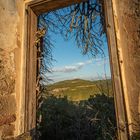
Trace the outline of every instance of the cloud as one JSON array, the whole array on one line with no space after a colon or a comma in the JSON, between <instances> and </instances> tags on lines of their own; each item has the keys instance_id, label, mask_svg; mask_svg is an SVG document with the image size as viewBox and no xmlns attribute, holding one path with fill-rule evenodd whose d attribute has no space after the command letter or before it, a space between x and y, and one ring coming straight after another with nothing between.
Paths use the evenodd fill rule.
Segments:
<instances>
[{"instance_id":1,"label":"cloud","mask_svg":"<svg viewBox=\"0 0 140 140\"><path fill-rule=\"evenodd\" d=\"M52 70L52 72L57 72L66 73L75 72L81 69L86 66L86 65L96 63L94 65L100 66L104 65L108 63L108 59L110 58L106 57L104 58L94 58L90 60L88 60L84 62L79 62L75 64L62 67L59 68L57 67Z\"/></svg>"},{"instance_id":2,"label":"cloud","mask_svg":"<svg viewBox=\"0 0 140 140\"><path fill-rule=\"evenodd\" d=\"M55 68L51 71L56 72L61 72L66 73L75 72L81 69L88 64L91 64L92 62L92 60L90 60L83 62L79 62L73 65L66 66L59 68Z\"/></svg>"},{"instance_id":3,"label":"cloud","mask_svg":"<svg viewBox=\"0 0 140 140\"><path fill-rule=\"evenodd\" d=\"M96 76L88 78L93 81L100 80L102 80L111 79L111 75L107 75L104 74Z\"/></svg>"}]
</instances>

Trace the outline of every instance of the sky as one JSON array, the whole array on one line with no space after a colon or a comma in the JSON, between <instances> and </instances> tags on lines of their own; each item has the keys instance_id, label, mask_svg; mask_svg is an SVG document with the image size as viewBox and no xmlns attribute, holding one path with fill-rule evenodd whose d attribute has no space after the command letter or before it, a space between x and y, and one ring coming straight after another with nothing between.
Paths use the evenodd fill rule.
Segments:
<instances>
[{"instance_id":1,"label":"sky","mask_svg":"<svg viewBox=\"0 0 140 140\"><path fill-rule=\"evenodd\" d=\"M68 41L64 40L62 36L59 34L54 33L56 34L51 33L51 38L53 38L54 47L52 50L52 54L55 61L52 62L52 73L46 73L47 76L50 80L51 78L53 82L64 81L62 80L79 79L92 80L103 79L105 76L110 77L110 68L109 63L108 48L107 43L105 38L104 43L103 47L105 53L105 57L103 58L100 56L95 57L97 58L93 58L93 56L89 54L87 55L83 55L81 51L77 46L75 41L72 39Z\"/></svg>"},{"instance_id":2,"label":"sky","mask_svg":"<svg viewBox=\"0 0 140 140\"><path fill-rule=\"evenodd\" d=\"M108 53L108 48L106 39L105 35L102 39L103 39L103 44L102 48L104 51L105 55L104 59L101 55L98 55L96 58L89 54L87 55L83 55L80 49L80 48L77 47L76 42L73 37L69 40L65 41L59 32L55 33L48 30L48 34L49 34L52 40L52 42L54 46L52 50L53 59L56 60L52 62L52 73L46 73L46 76L54 82L55 82L72 79L80 79L91 80L104 79L105 75L109 78L111 77L110 70L109 58ZM46 21L46 23L49 19L54 21L57 22L57 21L53 15L51 13L47 20ZM98 23L99 22L99 18L97 18L96 22ZM97 25L97 31L99 27ZM67 12L67 11L68 10L64 11Z\"/></svg>"}]
</instances>

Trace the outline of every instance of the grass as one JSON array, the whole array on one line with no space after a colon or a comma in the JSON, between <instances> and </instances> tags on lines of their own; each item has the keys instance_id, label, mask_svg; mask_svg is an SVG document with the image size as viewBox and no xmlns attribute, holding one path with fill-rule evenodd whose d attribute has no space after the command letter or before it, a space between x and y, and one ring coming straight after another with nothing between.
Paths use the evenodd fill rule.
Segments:
<instances>
[{"instance_id":1,"label":"grass","mask_svg":"<svg viewBox=\"0 0 140 140\"><path fill-rule=\"evenodd\" d=\"M73 79L75 80L67 80L55 83L47 86L47 90L50 96L50 94L51 94L57 97L63 97L67 96L68 100L75 101L87 100L90 96L94 96L96 94L100 94L104 93L106 95L113 96L112 91L111 81L110 79L106 80L91 81L78 79Z\"/></svg>"}]
</instances>

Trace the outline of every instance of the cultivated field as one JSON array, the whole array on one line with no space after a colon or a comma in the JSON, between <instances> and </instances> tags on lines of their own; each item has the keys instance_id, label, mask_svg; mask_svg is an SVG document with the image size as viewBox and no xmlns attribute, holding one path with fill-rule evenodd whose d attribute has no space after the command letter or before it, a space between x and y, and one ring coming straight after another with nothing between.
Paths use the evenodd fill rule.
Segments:
<instances>
[{"instance_id":1,"label":"cultivated field","mask_svg":"<svg viewBox=\"0 0 140 140\"><path fill-rule=\"evenodd\" d=\"M78 79L73 79L75 80L67 80L55 83L47 86L47 90L49 95L53 95L57 97L62 97L67 96L68 100L75 101L87 100L90 96L93 96L97 94L104 94L108 96L113 96L112 91L111 81L110 79L106 80L91 81Z\"/></svg>"}]
</instances>

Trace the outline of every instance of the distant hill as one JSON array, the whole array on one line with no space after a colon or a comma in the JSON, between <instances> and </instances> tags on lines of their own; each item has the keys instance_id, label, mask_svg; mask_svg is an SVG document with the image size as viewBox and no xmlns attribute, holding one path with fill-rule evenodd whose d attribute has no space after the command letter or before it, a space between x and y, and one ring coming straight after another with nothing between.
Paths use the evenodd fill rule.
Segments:
<instances>
[{"instance_id":1,"label":"distant hill","mask_svg":"<svg viewBox=\"0 0 140 140\"><path fill-rule=\"evenodd\" d=\"M53 95L58 97L62 97L67 96L68 99L74 101L87 100L90 96L94 96L96 94L100 94L104 93L106 95L113 96L112 91L111 81L110 79L106 80L91 81L79 79L74 79L72 80L67 80L58 82L47 86L46 88L48 92L49 95Z\"/></svg>"}]
</instances>

